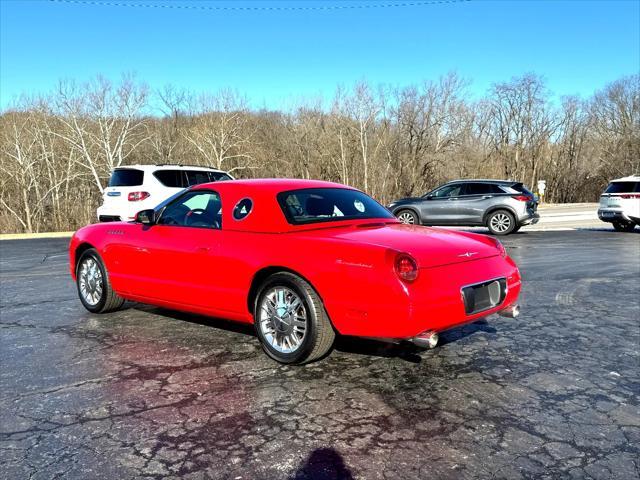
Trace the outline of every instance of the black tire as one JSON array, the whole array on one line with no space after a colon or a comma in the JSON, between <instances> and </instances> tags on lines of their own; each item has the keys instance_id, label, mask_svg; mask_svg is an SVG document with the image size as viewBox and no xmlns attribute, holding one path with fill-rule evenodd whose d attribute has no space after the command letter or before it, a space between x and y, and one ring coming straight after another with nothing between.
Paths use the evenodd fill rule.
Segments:
<instances>
[{"instance_id":1,"label":"black tire","mask_svg":"<svg viewBox=\"0 0 640 480\"><path fill-rule=\"evenodd\" d=\"M287 272L281 272L272 275L265 280L261 287L254 306L254 326L258 337L266 354L278 362L285 364L299 364L308 363L321 358L329 352L335 340L335 334L332 325L319 296L310 284L298 276ZM265 297L277 287L282 287L289 290L298 296L305 311L306 321L306 329L303 339L295 351L288 353L277 350L267 339L261 325L260 315Z\"/></svg>"},{"instance_id":2,"label":"black tire","mask_svg":"<svg viewBox=\"0 0 640 480\"><path fill-rule=\"evenodd\" d=\"M632 232L635 228L635 224L633 223L613 222L613 226L616 231L623 232Z\"/></svg>"},{"instance_id":3,"label":"black tire","mask_svg":"<svg viewBox=\"0 0 640 480\"><path fill-rule=\"evenodd\" d=\"M420 221L417 214L413 210L407 209L401 209L396 212L395 215L401 222L407 224L420 225Z\"/></svg>"},{"instance_id":4,"label":"black tire","mask_svg":"<svg viewBox=\"0 0 640 480\"><path fill-rule=\"evenodd\" d=\"M510 212L506 210L497 210L489 214L487 218L486 226L493 235L499 235L497 236L507 235L513 232L517 226L517 224L514 215Z\"/></svg>"},{"instance_id":5,"label":"black tire","mask_svg":"<svg viewBox=\"0 0 640 480\"><path fill-rule=\"evenodd\" d=\"M96 250L92 248L83 252L78 261L76 267L76 283L79 297L84 307L89 311L93 313L105 313L119 309L123 304L125 300L117 295L111 286L107 270L101 258ZM90 303L84 296L81 290L81 274L83 263L94 261L101 274L101 292L97 301L95 304Z\"/></svg>"}]
</instances>

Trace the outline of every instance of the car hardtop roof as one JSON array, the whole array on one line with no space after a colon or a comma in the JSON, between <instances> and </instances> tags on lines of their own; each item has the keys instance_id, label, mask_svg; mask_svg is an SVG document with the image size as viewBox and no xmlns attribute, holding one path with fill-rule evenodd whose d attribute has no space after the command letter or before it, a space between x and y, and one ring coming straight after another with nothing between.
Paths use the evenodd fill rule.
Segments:
<instances>
[{"instance_id":1,"label":"car hardtop roof","mask_svg":"<svg viewBox=\"0 0 640 480\"><path fill-rule=\"evenodd\" d=\"M221 196L223 224L229 230L250 232L279 233L321 228L318 224L308 225L292 225L286 219L277 195L282 192L310 189L331 188L358 191L351 187L336 183L316 180L288 179L248 179L246 180L220 181L200 184L191 187L189 191L208 190L213 190ZM242 219L234 219L233 210L245 199L251 200L250 213Z\"/></svg>"},{"instance_id":2,"label":"car hardtop roof","mask_svg":"<svg viewBox=\"0 0 640 480\"><path fill-rule=\"evenodd\" d=\"M610 181L611 183L616 182L638 181L640 181L640 175L631 175L629 176L616 179Z\"/></svg>"},{"instance_id":3,"label":"car hardtop roof","mask_svg":"<svg viewBox=\"0 0 640 480\"><path fill-rule=\"evenodd\" d=\"M461 183L487 183L508 184L516 184L523 183L518 181L512 180L488 179L456 179L458 180L453 180L446 183L446 184Z\"/></svg>"},{"instance_id":4,"label":"car hardtop roof","mask_svg":"<svg viewBox=\"0 0 640 480\"><path fill-rule=\"evenodd\" d=\"M218 173L228 173L223 170L218 169L210 167L194 165L163 164L146 164L144 165L138 164L134 165L124 165L114 168L114 170L125 169L137 169L146 171L150 170L157 171L155 170L176 169L201 170L210 171Z\"/></svg>"},{"instance_id":5,"label":"car hardtop roof","mask_svg":"<svg viewBox=\"0 0 640 480\"><path fill-rule=\"evenodd\" d=\"M333 188L350 189L354 190L354 188L341 184L332 182L318 180L265 178L263 179L245 179L229 181L221 181L199 184L192 187L192 189L201 189L230 190L242 192L244 196L250 196L250 192L273 193L278 193L292 190L296 190L316 188Z\"/></svg>"}]
</instances>

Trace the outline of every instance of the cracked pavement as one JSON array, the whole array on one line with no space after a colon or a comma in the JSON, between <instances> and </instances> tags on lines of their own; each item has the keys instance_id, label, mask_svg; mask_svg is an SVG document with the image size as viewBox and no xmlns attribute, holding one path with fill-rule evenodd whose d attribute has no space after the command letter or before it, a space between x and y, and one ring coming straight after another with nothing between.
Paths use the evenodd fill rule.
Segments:
<instances>
[{"instance_id":1,"label":"cracked pavement","mask_svg":"<svg viewBox=\"0 0 640 480\"><path fill-rule=\"evenodd\" d=\"M251 328L222 320L130 303L121 311L104 315L89 314L81 305L67 270L66 238L0 242L0 479L166 478L283 479L540 479L640 479L640 234L593 231L517 233L502 241L523 272L522 316L516 320L494 317L442 334L440 347L430 351L360 339L340 338L334 351L324 360L302 367L279 366L263 354Z\"/></svg>"}]
</instances>

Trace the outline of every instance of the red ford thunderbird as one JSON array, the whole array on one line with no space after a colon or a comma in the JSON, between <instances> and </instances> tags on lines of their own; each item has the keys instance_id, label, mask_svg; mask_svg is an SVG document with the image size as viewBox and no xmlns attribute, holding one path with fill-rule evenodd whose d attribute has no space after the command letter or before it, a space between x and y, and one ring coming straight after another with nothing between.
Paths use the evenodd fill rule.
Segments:
<instances>
[{"instance_id":1,"label":"red ford thunderbird","mask_svg":"<svg viewBox=\"0 0 640 480\"><path fill-rule=\"evenodd\" d=\"M521 286L520 272L499 241L489 236L402 224L387 210L361 191L335 183L300 180L239 180L198 185L171 198L153 210L140 211L132 223L118 222L90 225L77 231L70 242L70 267L82 304L93 313L109 312L122 306L124 299L252 323L267 355L282 363L305 363L319 358L329 352L336 334L410 341L422 347L435 347L439 332L496 313L515 318L519 311L517 301Z\"/></svg>"}]
</instances>

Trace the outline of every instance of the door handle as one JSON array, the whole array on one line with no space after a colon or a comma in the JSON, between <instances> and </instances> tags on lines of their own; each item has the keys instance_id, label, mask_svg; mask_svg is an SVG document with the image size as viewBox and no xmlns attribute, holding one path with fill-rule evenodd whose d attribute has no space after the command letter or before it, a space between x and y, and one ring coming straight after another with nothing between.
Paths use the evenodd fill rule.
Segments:
<instances>
[{"instance_id":1,"label":"door handle","mask_svg":"<svg viewBox=\"0 0 640 480\"><path fill-rule=\"evenodd\" d=\"M210 247L198 247L195 249L196 253L208 253L210 251Z\"/></svg>"},{"instance_id":2,"label":"door handle","mask_svg":"<svg viewBox=\"0 0 640 480\"><path fill-rule=\"evenodd\" d=\"M482 200L483 199L493 198L489 195L486 195L482 196Z\"/></svg>"}]
</instances>

